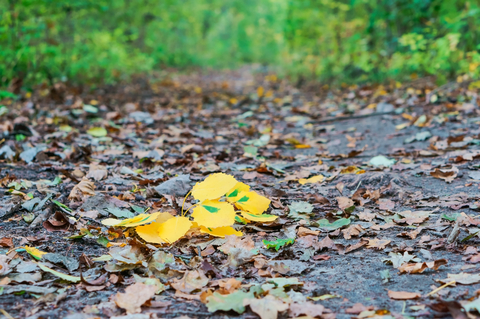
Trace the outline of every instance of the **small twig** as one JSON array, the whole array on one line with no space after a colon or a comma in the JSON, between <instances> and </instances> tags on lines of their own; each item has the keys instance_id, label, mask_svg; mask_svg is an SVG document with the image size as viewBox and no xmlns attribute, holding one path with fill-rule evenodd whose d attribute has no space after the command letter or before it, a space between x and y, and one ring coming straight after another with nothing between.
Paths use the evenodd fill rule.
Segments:
<instances>
[{"instance_id":1,"label":"small twig","mask_svg":"<svg viewBox=\"0 0 480 319\"><path fill-rule=\"evenodd\" d=\"M8 312L3 309L0 309L0 311L6 318L11 319L15 319L15 318L11 316Z\"/></svg>"},{"instance_id":2,"label":"small twig","mask_svg":"<svg viewBox=\"0 0 480 319\"><path fill-rule=\"evenodd\" d=\"M357 115L349 116L333 117L322 119L311 121L316 124L321 123L333 122L340 121L345 121L349 120L358 119L376 116L388 115L395 114L395 113L396 112L393 111L389 112L376 112L374 113Z\"/></svg>"},{"instance_id":3,"label":"small twig","mask_svg":"<svg viewBox=\"0 0 480 319\"><path fill-rule=\"evenodd\" d=\"M458 220L457 220L447 240L447 243L450 244L451 244L456 241L460 233L460 224Z\"/></svg>"},{"instance_id":4,"label":"small twig","mask_svg":"<svg viewBox=\"0 0 480 319\"><path fill-rule=\"evenodd\" d=\"M427 296L433 295L434 294L448 286L449 286L456 283L456 281L454 280L452 281L447 283L435 289L426 295Z\"/></svg>"}]
</instances>

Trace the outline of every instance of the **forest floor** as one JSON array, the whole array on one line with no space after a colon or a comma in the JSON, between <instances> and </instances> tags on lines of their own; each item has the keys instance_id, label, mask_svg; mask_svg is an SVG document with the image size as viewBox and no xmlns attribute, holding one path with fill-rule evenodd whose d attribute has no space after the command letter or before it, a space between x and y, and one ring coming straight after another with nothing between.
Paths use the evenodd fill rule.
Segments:
<instances>
[{"instance_id":1,"label":"forest floor","mask_svg":"<svg viewBox=\"0 0 480 319\"><path fill-rule=\"evenodd\" d=\"M0 147L0 316L7 318L234 318L390 318L435 317L474 318L480 308L480 254L477 250L480 201L480 110L476 100L477 92L469 83L454 83L438 88L424 80L402 85L333 89L312 84L298 88L273 76L240 71L210 74L176 75L162 81L101 88L86 93L59 85L3 102L1 127L4 135ZM278 216L273 222L239 220L233 227L243 236L215 237L194 227L170 245L146 241L130 227L108 227L101 223L106 218L125 218L144 213L165 212L179 217L187 190L213 173L227 173L272 201L266 214ZM196 203L188 196L186 208Z\"/></svg>"}]
</instances>

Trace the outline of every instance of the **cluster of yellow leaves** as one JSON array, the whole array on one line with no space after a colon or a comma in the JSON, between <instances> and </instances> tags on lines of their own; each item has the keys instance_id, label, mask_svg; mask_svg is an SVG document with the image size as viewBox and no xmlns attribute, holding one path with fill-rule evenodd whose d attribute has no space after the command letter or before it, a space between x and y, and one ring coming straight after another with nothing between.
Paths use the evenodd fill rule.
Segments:
<instances>
[{"instance_id":1,"label":"cluster of yellow leaves","mask_svg":"<svg viewBox=\"0 0 480 319\"><path fill-rule=\"evenodd\" d=\"M193 206L192 221L187 216L174 216L168 213L141 214L133 218L123 220L107 219L102 222L106 226L125 227L134 227L137 234L147 242L161 244L172 243L186 235L190 229L198 229L200 233L204 233L219 237L223 237L231 235L242 236L242 232L235 230L232 226L236 220L244 222L273 222L278 216L263 214L268 208L271 201L265 197L250 190L250 186L236 180L233 176L222 173L217 173L208 176L205 180L196 184L191 191L192 196L199 202Z\"/></svg>"}]
</instances>

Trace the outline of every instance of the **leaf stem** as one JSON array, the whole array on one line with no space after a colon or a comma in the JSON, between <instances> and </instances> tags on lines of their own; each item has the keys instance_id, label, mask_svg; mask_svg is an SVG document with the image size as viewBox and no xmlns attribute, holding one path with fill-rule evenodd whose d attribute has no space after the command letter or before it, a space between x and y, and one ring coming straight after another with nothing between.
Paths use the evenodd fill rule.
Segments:
<instances>
[{"instance_id":1,"label":"leaf stem","mask_svg":"<svg viewBox=\"0 0 480 319\"><path fill-rule=\"evenodd\" d=\"M182 205L182 210L181 212L183 217L184 215L184 207L186 200L191 193L193 191L189 191L185 197L184 198Z\"/></svg>"}]
</instances>

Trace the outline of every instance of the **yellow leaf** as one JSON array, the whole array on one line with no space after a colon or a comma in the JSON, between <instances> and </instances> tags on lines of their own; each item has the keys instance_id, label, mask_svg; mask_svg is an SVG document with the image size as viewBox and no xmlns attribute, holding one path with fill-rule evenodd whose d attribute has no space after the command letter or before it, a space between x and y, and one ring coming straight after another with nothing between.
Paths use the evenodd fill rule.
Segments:
<instances>
[{"instance_id":1,"label":"yellow leaf","mask_svg":"<svg viewBox=\"0 0 480 319\"><path fill-rule=\"evenodd\" d=\"M240 193L239 198L234 204L241 209L257 215L261 214L268 209L271 201L267 198L256 193L256 192L251 191L249 192L244 192Z\"/></svg>"},{"instance_id":2,"label":"yellow leaf","mask_svg":"<svg viewBox=\"0 0 480 319\"><path fill-rule=\"evenodd\" d=\"M299 179L299 182L301 185L313 183L319 183L323 181L324 180L324 176L320 174L306 179L305 178Z\"/></svg>"},{"instance_id":3,"label":"yellow leaf","mask_svg":"<svg viewBox=\"0 0 480 319\"><path fill-rule=\"evenodd\" d=\"M259 98L263 96L264 92L264 88L261 86L260 85L257 89L257 94Z\"/></svg>"},{"instance_id":4,"label":"yellow leaf","mask_svg":"<svg viewBox=\"0 0 480 319\"><path fill-rule=\"evenodd\" d=\"M275 220L279 217L274 215L264 214L258 215L242 211L241 214L244 218L250 221L263 222L270 222Z\"/></svg>"},{"instance_id":5,"label":"yellow leaf","mask_svg":"<svg viewBox=\"0 0 480 319\"><path fill-rule=\"evenodd\" d=\"M157 223L161 223L165 222L170 219L174 217L174 216L167 212L160 212L158 216L155 221Z\"/></svg>"},{"instance_id":6,"label":"yellow leaf","mask_svg":"<svg viewBox=\"0 0 480 319\"><path fill-rule=\"evenodd\" d=\"M241 192L248 191L250 190L250 186L241 182L238 182L234 187L234 188L227 192L226 197L229 202L234 202L240 198L239 195Z\"/></svg>"},{"instance_id":7,"label":"yellow leaf","mask_svg":"<svg viewBox=\"0 0 480 319\"><path fill-rule=\"evenodd\" d=\"M92 127L86 132L90 135L94 137L103 137L107 136L107 132L108 133L106 129L102 127Z\"/></svg>"},{"instance_id":8,"label":"yellow leaf","mask_svg":"<svg viewBox=\"0 0 480 319\"><path fill-rule=\"evenodd\" d=\"M296 147L294 148L302 149L311 148L311 146L307 144L298 144L294 146Z\"/></svg>"},{"instance_id":9,"label":"yellow leaf","mask_svg":"<svg viewBox=\"0 0 480 319\"><path fill-rule=\"evenodd\" d=\"M230 203L208 200L206 200L198 206L194 208L192 215L195 221L198 225L207 227L214 228L233 225L235 221L235 212L234 208Z\"/></svg>"},{"instance_id":10,"label":"yellow leaf","mask_svg":"<svg viewBox=\"0 0 480 319\"><path fill-rule=\"evenodd\" d=\"M24 248L27 252L28 253L33 257L38 260L40 260L43 256L44 255L48 253L41 251L38 249L34 247L24 246Z\"/></svg>"},{"instance_id":11,"label":"yellow leaf","mask_svg":"<svg viewBox=\"0 0 480 319\"><path fill-rule=\"evenodd\" d=\"M103 224L107 226L128 227L132 227L141 225L149 223L155 220L156 220L160 213L161 212L156 212L158 213L146 214L139 214L139 215L129 219L121 220L111 218L103 220L102 223Z\"/></svg>"},{"instance_id":12,"label":"yellow leaf","mask_svg":"<svg viewBox=\"0 0 480 319\"><path fill-rule=\"evenodd\" d=\"M224 195L229 191L237 184L237 180L233 176L222 173L210 174L204 181L198 183L194 186L192 190L192 194L195 199L200 201L217 199Z\"/></svg>"},{"instance_id":13,"label":"yellow leaf","mask_svg":"<svg viewBox=\"0 0 480 319\"><path fill-rule=\"evenodd\" d=\"M161 223L155 222L152 223L148 225L137 226L136 229L135 227L136 232L141 238L147 242L151 243L162 244L166 242L160 237L159 233L159 229L161 225Z\"/></svg>"},{"instance_id":14,"label":"yellow leaf","mask_svg":"<svg viewBox=\"0 0 480 319\"><path fill-rule=\"evenodd\" d=\"M209 234L216 237L222 237L233 235L239 236L239 237L243 235L244 234L240 231L236 231L233 227L229 226L220 227L214 228L209 228L201 226L200 232Z\"/></svg>"},{"instance_id":15,"label":"yellow leaf","mask_svg":"<svg viewBox=\"0 0 480 319\"><path fill-rule=\"evenodd\" d=\"M158 229L158 234L165 242L172 243L176 241L185 235L192 226L192 222L186 217L180 217L176 217L172 218L161 224Z\"/></svg>"}]
</instances>

